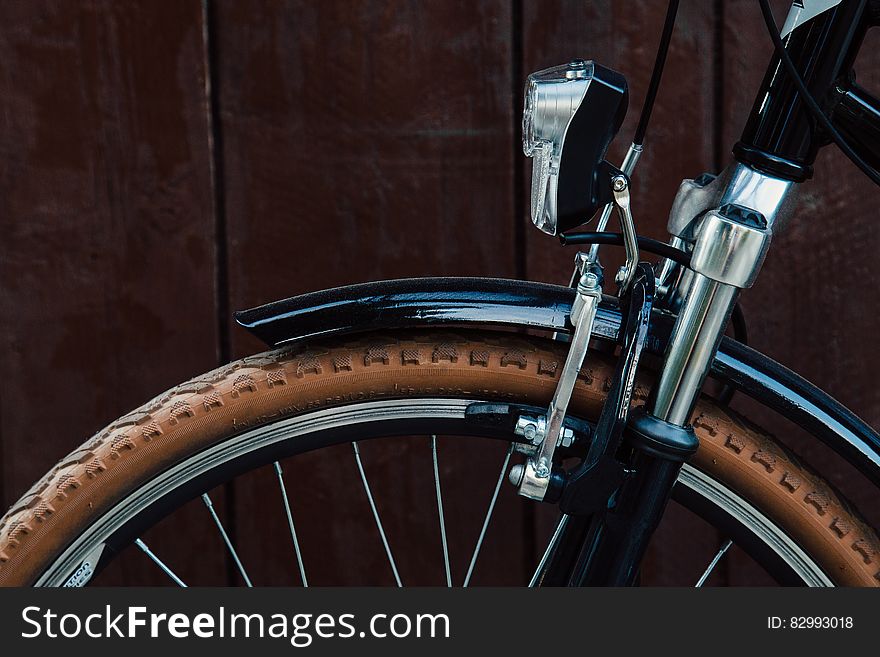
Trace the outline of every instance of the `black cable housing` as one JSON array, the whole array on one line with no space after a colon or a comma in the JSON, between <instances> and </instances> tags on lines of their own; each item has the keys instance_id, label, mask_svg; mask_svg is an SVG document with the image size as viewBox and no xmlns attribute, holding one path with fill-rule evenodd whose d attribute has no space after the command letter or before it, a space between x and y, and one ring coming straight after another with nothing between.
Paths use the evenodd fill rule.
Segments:
<instances>
[{"instance_id":1,"label":"black cable housing","mask_svg":"<svg viewBox=\"0 0 880 657\"><path fill-rule=\"evenodd\" d=\"M562 245L593 244L624 246L624 235L619 232L588 232L560 234L559 238ZM691 261L691 254L655 239L637 235L639 249L674 261L689 268Z\"/></svg>"},{"instance_id":2,"label":"black cable housing","mask_svg":"<svg viewBox=\"0 0 880 657\"><path fill-rule=\"evenodd\" d=\"M734 305L731 317L731 324L733 331L733 335L734 339L743 344L748 346L748 334L747 325L744 314L738 302Z\"/></svg>"},{"instance_id":3,"label":"black cable housing","mask_svg":"<svg viewBox=\"0 0 880 657\"><path fill-rule=\"evenodd\" d=\"M745 345L748 345L748 337L747 324L739 301L733 306L730 323L733 331L733 336L735 340ZM727 382L721 390L718 396L718 401L721 406L728 407L735 393L735 387Z\"/></svg>"},{"instance_id":4,"label":"black cable housing","mask_svg":"<svg viewBox=\"0 0 880 657\"><path fill-rule=\"evenodd\" d=\"M651 78L632 143L638 146L643 144L645 135L661 80L673 31L679 4L679 0L670 0L656 56Z\"/></svg>"}]
</instances>

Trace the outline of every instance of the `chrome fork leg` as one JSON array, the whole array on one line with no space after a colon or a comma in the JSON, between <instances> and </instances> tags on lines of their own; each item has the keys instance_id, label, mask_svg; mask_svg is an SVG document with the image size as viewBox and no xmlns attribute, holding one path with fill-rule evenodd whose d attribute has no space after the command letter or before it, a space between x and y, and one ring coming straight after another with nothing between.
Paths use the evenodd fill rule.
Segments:
<instances>
[{"instance_id":1,"label":"chrome fork leg","mask_svg":"<svg viewBox=\"0 0 880 657\"><path fill-rule=\"evenodd\" d=\"M683 297L677 320L667 348L663 371L654 391L653 416L676 425L686 426L739 293L753 284L769 248L772 235L789 210L793 183L755 170L746 165L735 163L709 184L701 185L685 180L674 203L669 225L670 232L678 241L692 243L691 271L685 272L679 285L668 298Z\"/></svg>"},{"instance_id":2,"label":"chrome fork leg","mask_svg":"<svg viewBox=\"0 0 880 657\"><path fill-rule=\"evenodd\" d=\"M739 291L736 287L718 282L698 274L694 274L694 279L689 293L685 299L668 345L664 367L656 389L652 412L655 417L680 426L687 424L738 295Z\"/></svg>"}]
</instances>

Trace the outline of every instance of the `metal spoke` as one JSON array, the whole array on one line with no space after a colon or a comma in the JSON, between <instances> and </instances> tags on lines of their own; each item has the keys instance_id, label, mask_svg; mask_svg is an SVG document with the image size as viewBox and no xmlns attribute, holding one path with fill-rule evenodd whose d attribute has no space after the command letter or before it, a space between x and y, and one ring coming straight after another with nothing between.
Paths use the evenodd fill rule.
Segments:
<instances>
[{"instance_id":1,"label":"metal spoke","mask_svg":"<svg viewBox=\"0 0 880 657\"><path fill-rule=\"evenodd\" d=\"M180 587L186 588L187 586L162 560L158 558L140 538L137 538L134 543L168 576Z\"/></svg>"},{"instance_id":2,"label":"metal spoke","mask_svg":"<svg viewBox=\"0 0 880 657\"><path fill-rule=\"evenodd\" d=\"M709 577L721 559L732 545L734 543L729 538L722 546L719 551L712 560L703 574L698 581L695 587L702 587L705 582Z\"/></svg>"},{"instance_id":3,"label":"metal spoke","mask_svg":"<svg viewBox=\"0 0 880 657\"><path fill-rule=\"evenodd\" d=\"M504 459L496 486L487 511L478 540L473 553L463 585L463 587L467 587L470 581L485 535L488 526L494 509L501 486L506 476L508 466L515 445L512 443L509 448Z\"/></svg>"},{"instance_id":4,"label":"metal spoke","mask_svg":"<svg viewBox=\"0 0 880 657\"><path fill-rule=\"evenodd\" d=\"M352 444L356 462L365 491L385 550L396 582L398 587L402 587L402 583L388 542L366 476L361 459L358 443L355 440Z\"/></svg>"},{"instance_id":5,"label":"metal spoke","mask_svg":"<svg viewBox=\"0 0 880 657\"><path fill-rule=\"evenodd\" d=\"M219 518L207 493L202 495L202 499L220 533L222 538L228 549L239 571L248 587L254 587L242 564L235 549L224 528Z\"/></svg>"},{"instance_id":6,"label":"metal spoke","mask_svg":"<svg viewBox=\"0 0 880 657\"><path fill-rule=\"evenodd\" d=\"M274 465L275 470L281 491L288 524L296 556L299 571L303 587L308 587L308 584L301 552L293 520L287 492L282 473L280 463L276 461Z\"/></svg>"},{"instance_id":7,"label":"metal spoke","mask_svg":"<svg viewBox=\"0 0 880 657\"><path fill-rule=\"evenodd\" d=\"M431 435L431 442L434 479L440 525L442 549L443 553L447 587L452 587L452 581L446 531L440 484L437 449L437 439L436 435Z\"/></svg>"},{"instance_id":8,"label":"metal spoke","mask_svg":"<svg viewBox=\"0 0 880 657\"><path fill-rule=\"evenodd\" d=\"M535 587L537 583L538 579L546 564L556 547L558 541L569 520L570 516L563 514L560 519L555 530L535 571L528 585L529 588Z\"/></svg>"}]
</instances>

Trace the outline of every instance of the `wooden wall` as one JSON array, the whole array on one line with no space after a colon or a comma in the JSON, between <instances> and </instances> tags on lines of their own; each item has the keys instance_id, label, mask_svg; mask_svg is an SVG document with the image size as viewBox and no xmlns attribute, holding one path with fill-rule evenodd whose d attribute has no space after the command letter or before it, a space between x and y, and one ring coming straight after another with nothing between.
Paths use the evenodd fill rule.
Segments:
<instances>
[{"instance_id":1,"label":"wooden wall","mask_svg":"<svg viewBox=\"0 0 880 657\"><path fill-rule=\"evenodd\" d=\"M658 0L381 0L201 1L191 0L85 1L11 0L0 5L0 500L8 505L64 453L106 423L159 392L220 362L261 349L258 343L230 323L230 311L313 289L380 278L456 274L567 281L573 255L528 226L526 171L519 140L522 83L526 73L582 55L624 72L632 88L631 109L613 154L619 158L637 119L665 9ZM876 316L880 295L872 267L880 245L875 190L841 155L828 148L817 162L815 180L805 185L797 215L775 242L760 282L743 299L754 345L822 385L874 425L880 424L880 393L873 375L880 366ZM669 205L681 179L725 165L771 52L754 0L685 0L635 186L634 208L640 232L662 238ZM846 465L763 411L758 416L821 466L880 524L876 498ZM250 536L261 483L246 480L214 493L234 534ZM219 557L208 559L196 549L176 556L176 564L193 581L236 581ZM542 536L548 519L511 505L500 511L504 537ZM188 507L157 542L171 551L175 535L210 536L202 509ZM670 550L709 554L719 537L709 536L698 547L679 540L693 521L678 512L664 530ZM764 580L738 555L727 564L720 581L755 584ZM865 87L880 88L878 49L868 47L857 70ZM659 547L648 562L654 582L675 581L679 575ZM136 564L114 571L113 581L142 584L159 580ZM344 539L355 519L322 516L325 534ZM253 564L274 559L260 546L243 549ZM410 475L397 492L423 491L422 476ZM398 478L377 455L374 465L380 481ZM465 508L464 494L451 491L448 506ZM515 559L533 559L534 543Z\"/></svg>"}]
</instances>

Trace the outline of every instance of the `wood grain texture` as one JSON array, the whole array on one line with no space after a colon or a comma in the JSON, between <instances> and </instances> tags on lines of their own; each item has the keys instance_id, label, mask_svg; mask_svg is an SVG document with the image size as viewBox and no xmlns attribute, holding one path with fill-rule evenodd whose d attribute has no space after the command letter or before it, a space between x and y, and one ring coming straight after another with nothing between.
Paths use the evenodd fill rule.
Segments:
<instances>
[{"instance_id":1,"label":"wood grain texture","mask_svg":"<svg viewBox=\"0 0 880 657\"><path fill-rule=\"evenodd\" d=\"M514 117L511 98L511 18L509 2L401 1L354 3L340 0L327 2L253 3L219 2L216 7L216 42L230 264L231 307L242 308L280 297L343 284L387 278L451 274L508 276L514 274L513 131ZM332 581L340 568L366 576L390 576L359 483L354 474L351 453L342 453L337 461L313 454L299 461L328 487L339 486L358 513L345 513L333 523L325 507L308 504L302 512L306 543L324 546L325 558L311 564L317 581ZM390 447L369 444L369 458L386 465L375 475L377 487L399 499L431 500L423 440ZM244 550L265 581L280 564L290 563L288 541L251 541ZM419 553L437 546L437 536L405 529L404 518L390 518L389 533L407 536L411 554L400 553L401 570L417 570ZM235 485L241 511L236 522L242 536L251 535L248 503L274 481L253 479ZM340 546L360 546L344 565L332 558L328 530ZM255 350L259 345L242 331L233 331L234 354ZM521 519L513 507L501 522L520 544ZM450 508L463 507L469 491L448 490Z\"/></svg>"},{"instance_id":2,"label":"wood grain texture","mask_svg":"<svg viewBox=\"0 0 880 657\"><path fill-rule=\"evenodd\" d=\"M5 503L10 503L59 458L105 424L177 382L216 363L213 242L209 152L206 126L201 8L199 2L28 2L5 2L0 9L0 100L3 106L0 124L0 315L2 342L0 407ZM129 583L152 582L152 570L124 580ZM201 569L194 559L183 568L193 574Z\"/></svg>"},{"instance_id":3,"label":"wood grain texture","mask_svg":"<svg viewBox=\"0 0 880 657\"><path fill-rule=\"evenodd\" d=\"M234 303L247 305L294 293L383 276L509 273L511 258L511 106L509 90L510 16L505 2L476 2L368 2L218 3L219 80L226 167L224 178L227 201Z\"/></svg>"}]
</instances>

